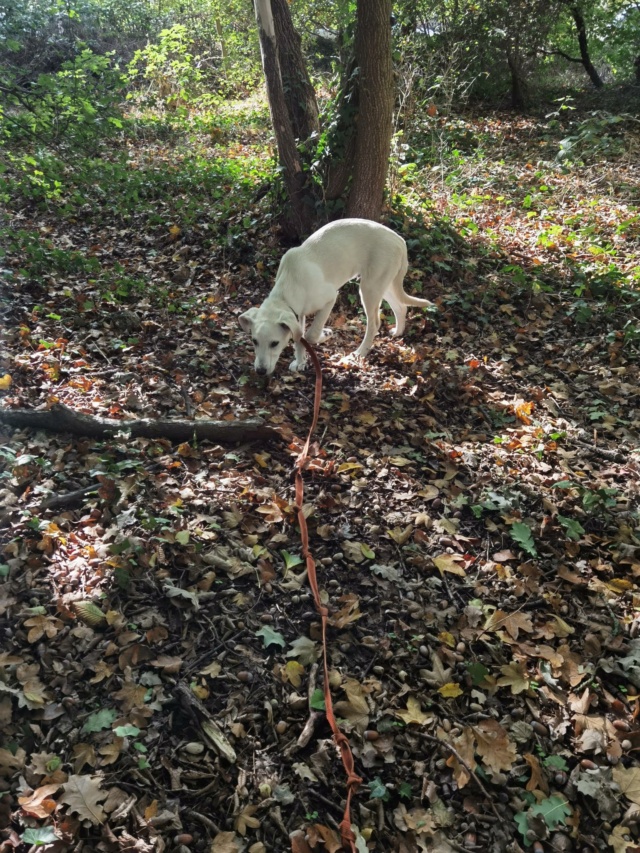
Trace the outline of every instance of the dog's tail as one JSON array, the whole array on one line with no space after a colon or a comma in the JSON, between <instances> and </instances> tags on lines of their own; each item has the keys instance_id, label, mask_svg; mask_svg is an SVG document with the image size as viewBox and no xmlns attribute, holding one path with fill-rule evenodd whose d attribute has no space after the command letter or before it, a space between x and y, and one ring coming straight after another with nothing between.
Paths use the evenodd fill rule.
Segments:
<instances>
[{"instance_id":1,"label":"dog's tail","mask_svg":"<svg viewBox=\"0 0 640 853\"><path fill-rule=\"evenodd\" d=\"M413 306L427 308L435 308L434 303L429 300L417 298L408 294L403 289L402 294L402 300L405 305L409 306Z\"/></svg>"}]
</instances>

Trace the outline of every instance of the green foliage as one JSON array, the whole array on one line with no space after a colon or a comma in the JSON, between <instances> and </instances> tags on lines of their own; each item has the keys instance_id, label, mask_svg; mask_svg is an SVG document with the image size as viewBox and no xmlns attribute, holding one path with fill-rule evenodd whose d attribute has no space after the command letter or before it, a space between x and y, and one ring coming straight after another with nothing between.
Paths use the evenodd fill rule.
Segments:
<instances>
[{"instance_id":1,"label":"green foliage","mask_svg":"<svg viewBox=\"0 0 640 853\"><path fill-rule=\"evenodd\" d=\"M177 24L160 32L157 42L137 51L128 67L128 81L130 85L147 85L148 104L152 106L159 101L168 109L183 109L205 92L205 76L198 60L202 58L191 53L192 41L184 24Z\"/></svg>"},{"instance_id":2,"label":"green foliage","mask_svg":"<svg viewBox=\"0 0 640 853\"><path fill-rule=\"evenodd\" d=\"M61 840L52 826L46 826L39 828L26 828L22 835L21 839L24 844L32 845L38 847L55 843Z\"/></svg>"},{"instance_id":3,"label":"green foliage","mask_svg":"<svg viewBox=\"0 0 640 853\"><path fill-rule=\"evenodd\" d=\"M384 801L382 802L389 800L390 796L389 790L379 777L375 777L372 781L367 784L370 790L371 799L378 799Z\"/></svg>"},{"instance_id":4,"label":"green foliage","mask_svg":"<svg viewBox=\"0 0 640 853\"><path fill-rule=\"evenodd\" d=\"M559 825L565 825L567 817L571 815L573 811L566 798L557 794L555 794L532 806L527 812L521 812L515 815L514 818L519 830L523 837L525 846L530 847L533 843L528 836L529 825L528 820L529 817L542 817L548 829L553 830Z\"/></svg>"},{"instance_id":5,"label":"green foliage","mask_svg":"<svg viewBox=\"0 0 640 853\"><path fill-rule=\"evenodd\" d=\"M84 733L91 733L100 731L111 728L112 724L118 716L116 711L112 709L104 708L88 716L81 730Z\"/></svg>"},{"instance_id":6,"label":"green foliage","mask_svg":"<svg viewBox=\"0 0 640 853\"><path fill-rule=\"evenodd\" d=\"M265 649L272 645L276 645L282 648L286 647L286 642L281 634L275 631L267 625L255 632L255 636L262 638Z\"/></svg>"},{"instance_id":7,"label":"green foliage","mask_svg":"<svg viewBox=\"0 0 640 853\"><path fill-rule=\"evenodd\" d=\"M121 76L110 55L97 56L88 48L84 48L73 58L64 62L60 70L54 73L42 73L26 87L15 74L4 79L5 107L0 119L0 133L4 142L11 141L37 140L41 144L59 144L64 140L65 146L85 147L112 135L123 126L120 111L120 103L123 87Z\"/></svg>"},{"instance_id":8,"label":"green foliage","mask_svg":"<svg viewBox=\"0 0 640 853\"><path fill-rule=\"evenodd\" d=\"M510 532L511 538L525 551L532 557L537 557L537 552L530 528L525 524L521 522L516 522L511 525Z\"/></svg>"},{"instance_id":9,"label":"green foliage","mask_svg":"<svg viewBox=\"0 0 640 853\"><path fill-rule=\"evenodd\" d=\"M629 115L613 115L600 111L595 111L580 122L573 128L571 134L560 141L559 146L558 159L562 161L588 160L604 156L608 158L619 156L624 153L625 147L624 138L619 134L615 134L615 129L626 121L634 121L633 117Z\"/></svg>"}]
</instances>

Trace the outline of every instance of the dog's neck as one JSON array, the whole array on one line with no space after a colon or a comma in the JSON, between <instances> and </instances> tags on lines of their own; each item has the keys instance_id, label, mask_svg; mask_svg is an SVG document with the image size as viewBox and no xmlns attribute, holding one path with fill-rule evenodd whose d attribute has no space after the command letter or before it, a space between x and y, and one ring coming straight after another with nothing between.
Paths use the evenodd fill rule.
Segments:
<instances>
[{"instance_id":1,"label":"dog's neck","mask_svg":"<svg viewBox=\"0 0 640 853\"><path fill-rule=\"evenodd\" d=\"M268 302L270 311L273 308L282 313L292 312L295 316L296 320L300 323L301 315L301 306L297 307L289 302L289 300L283 298L281 294L275 293L273 289L263 304L263 308Z\"/></svg>"}]
</instances>

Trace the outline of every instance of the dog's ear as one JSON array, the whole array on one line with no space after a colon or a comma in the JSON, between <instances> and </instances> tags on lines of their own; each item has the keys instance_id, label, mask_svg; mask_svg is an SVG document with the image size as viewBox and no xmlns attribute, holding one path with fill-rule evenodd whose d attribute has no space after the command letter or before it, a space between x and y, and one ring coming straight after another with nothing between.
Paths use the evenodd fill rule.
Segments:
<instances>
[{"instance_id":1,"label":"dog's ear","mask_svg":"<svg viewBox=\"0 0 640 853\"><path fill-rule=\"evenodd\" d=\"M251 333L255 319L258 310L256 307L252 307L238 317L238 321L241 328L247 333Z\"/></svg>"},{"instance_id":2,"label":"dog's ear","mask_svg":"<svg viewBox=\"0 0 640 853\"><path fill-rule=\"evenodd\" d=\"M299 321L295 314L292 312L280 316L279 321L280 324L283 329L290 332L295 343L299 342L302 336L302 329Z\"/></svg>"}]
</instances>

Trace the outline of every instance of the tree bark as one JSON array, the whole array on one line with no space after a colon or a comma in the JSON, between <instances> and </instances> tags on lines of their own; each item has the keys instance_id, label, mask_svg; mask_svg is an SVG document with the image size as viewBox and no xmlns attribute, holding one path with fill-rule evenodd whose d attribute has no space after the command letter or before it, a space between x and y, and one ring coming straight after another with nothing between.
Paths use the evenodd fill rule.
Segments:
<instances>
[{"instance_id":1,"label":"tree bark","mask_svg":"<svg viewBox=\"0 0 640 853\"><path fill-rule=\"evenodd\" d=\"M109 437L121 432L127 432L133 437L164 438L174 441L209 440L226 443L261 440L266 441L278 438L279 433L259 418L242 421L174 420L139 419L121 420L92 416L77 412L62 404L56 404L47 410L0 409L0 423L17 428L25 427L99 438Z\"/></svg>"},{"instance_id":2,"label":"tree bark","mask_svg":"<svg viewBox=\"0 0 640 853\"><path fill-rule=\"evenodd\" d=\"M288 110L283 85L279 61L274 20L270 0L254 0L268 100L280 163L283 171L283 177L290 204L290 224L299 238L310 232L313 219L313 207L305 190L306 178L299 153L296 146L295 134Z\"/></svg>"},{"instance_id":3,"label":"tree bark","mask_svg":"<svg viewBox=\"0 0 640 853\"><path fill-rule=\"evenodd\" d=\"M295 137L303 142L319 130L319 112L315 92L309 76L302 52L300 36L294 28L289 6L288 0L271 0L280 70L286 102Z\"/></svg>"},{"instance_id":4,"label":"tree bark","mask_svg":"<svg viewBox=\"0 0 640 853\"><path fill-rule=\"evenodd\" d=\"M381 213L391 144L394 88L391 49L391 0L358 0L355 45L355 54L359 72L359 111L358 115L353 178L346 209L347 216L356 216L377 221Z\"/></svg>"},{"instance_id":5,"label":"tree bark","mask_svg":"<svg viewBox=\"0 0 640 853\"><path fill-rule=\"evenodd\" d=\"M506 52L508 65L511 76L511 105L514 110L524 110L526 107L526 102L525 87L516 51L512 47L507 47Z\"/></svg>"},{"instance_id":6,"label":"tree bark","mask_svg":"<svg viewBox=\"0 0 640 853\"><path fill-rule=\"evenodd\" d=\"M580 7L573 3L570 7L570 11L574 21L578 35L578 39L582 63L590 78L596 88L600 88L604 85L602 80L596 69L592 63L589 52L585 21Z\"/></svg>"}]
</instances>

